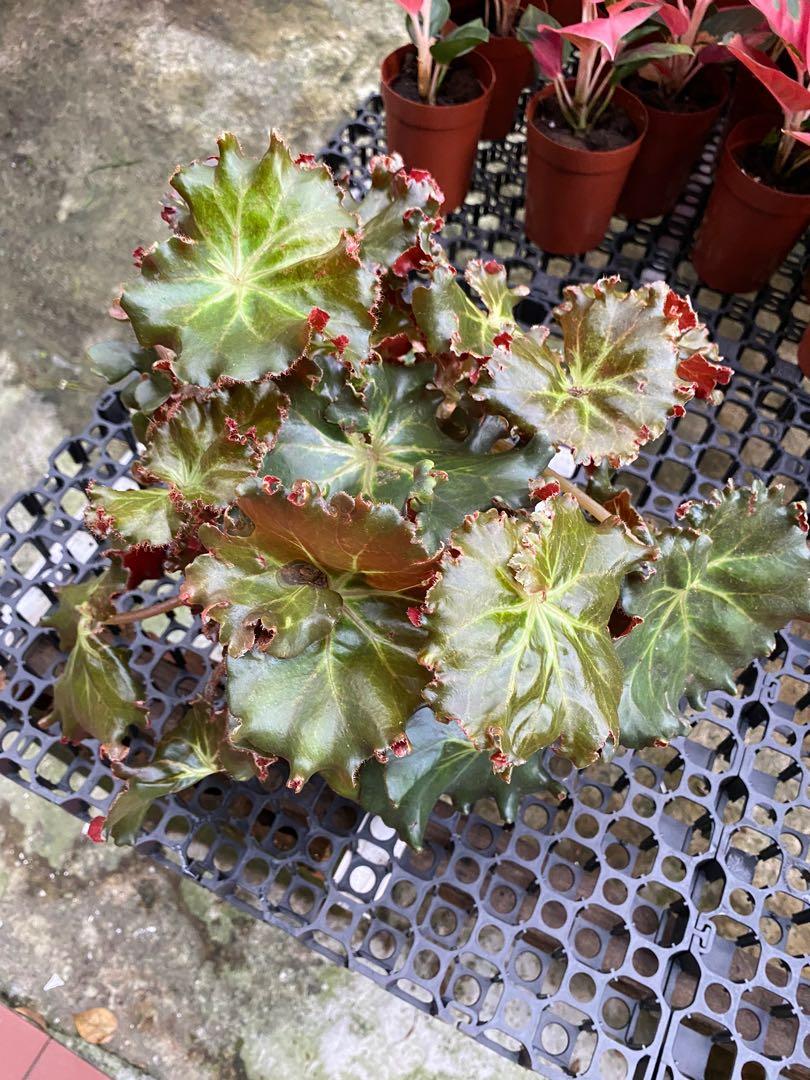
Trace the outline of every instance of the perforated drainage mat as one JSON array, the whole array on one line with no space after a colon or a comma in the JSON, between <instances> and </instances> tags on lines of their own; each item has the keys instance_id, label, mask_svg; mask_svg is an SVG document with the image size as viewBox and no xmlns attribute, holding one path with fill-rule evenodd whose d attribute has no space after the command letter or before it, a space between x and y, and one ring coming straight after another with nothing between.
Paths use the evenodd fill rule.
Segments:
<instances>
[{"instance_id":1,"label":"perforated drainage mat","mask_svg":"<svg viewBox=\"0 0 810 1080\"><path fill-rule=\"evenodd\" d=\"M218 778L155 805L136 846L148 855L187 874L230 902L291 934L331 960L367 975L400 998L455 1025L495 1051L548 1077L810 1079L810 628L803 624L779 634L774 656L741 672L735 694L713 693L687 736L666 747L625 754L577 773L556 757L550 766L571 792L560 806L527 797L514 827L502 827L487 801L466 816L439 802L421 855L404 846L388 828L314 780L296 797L284 787L285 770L276 766L265 783L232 784ZM470 257L495 256L507 265L511 282L531 288L517 312L525 324L547 321L564 285L618 272L631 284L661 278L691 295L736 373L718 409L694 401L672 431L647 448L625 475L640 508L665 521L686 497L703 496L726 480L781 479L791 496L805 495L810 399L795 362L796 344L810 313L800 290L807 254L800 244L780 273L756 296L721 296L698 284L687 255L708 191L714 153L709 149L670 218L631 225L617 218L600 248L578 259L544 255L524 239L521 222L526 132L519 127L504 143L481 145L471 194L446 227L450 255L461 268ZM83 490L90 478L112 484L126 473L136 446L117 396L107 393L88 431L58 448L43 483L8 504L0 537L2 569L0 658L8 678L0 712L0 772L80 817L105 811L118 785L90 742L73 749L36 725L48 709L55 667L63 661L53 634L38 623L55 599L54 586L85 574L97 558L96 543L82 530ZM187 611L157 620L157 638L137 633L133 664L147 678L158 732L176 707L206 683L211 646ZM381 101L375 95L333 139L322 156L359 191L371 156L385 147ZM174 590L168 579L135 599L145 603Z\"/></svg>"}]
</instances>

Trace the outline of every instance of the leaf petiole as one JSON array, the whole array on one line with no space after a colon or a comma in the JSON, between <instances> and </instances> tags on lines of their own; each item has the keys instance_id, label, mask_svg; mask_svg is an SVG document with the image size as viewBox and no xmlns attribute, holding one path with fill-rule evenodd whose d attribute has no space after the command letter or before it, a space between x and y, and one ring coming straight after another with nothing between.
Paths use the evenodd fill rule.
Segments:
<instances>
[{"instance_id":1,"label":"leaf petiole","mask_svg":"<svg viewBox=\"0 0 810 1080\"><path fill-rule=\"evenodd\" d=\"M121 626L133 624L158 615L169 612L182 605L183 603L178 594L149 606L140 608L116 615L111 618L104 620L102 625L111 626Z\"/></svg>"},{"instance_id":2,"label":"leaf petiole","mask_svg":"<svg viewBox=\"0 0 810 1080\"><path fill-rule=\"evenodd\" d=\"M614 516L601 505L574 484L548 467L543 473L544 477L557 483L562 491L573 496L577 501L582 509L585 510L601 523L608 520Z\"/></svg>"}]
</instances>

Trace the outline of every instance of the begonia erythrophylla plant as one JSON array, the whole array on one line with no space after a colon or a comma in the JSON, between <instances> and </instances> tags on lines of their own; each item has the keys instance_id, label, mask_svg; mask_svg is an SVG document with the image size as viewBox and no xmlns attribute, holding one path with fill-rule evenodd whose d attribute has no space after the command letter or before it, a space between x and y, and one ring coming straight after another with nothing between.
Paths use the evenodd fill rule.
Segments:
<instances>
[{"instance_id":1,"label":"begonia erythrophylla plant","mask_svg":"<svg viewBox=\"0 0 810 1080\"><path fill-rule=\"evenodd\" d=\"M682 54L691 55L692 49L686 44L652 40L636 45L633 38L649 33L648 21L663 5L658 2L637 2L633 0L617 0L604 9L601 0L583 0L581 22L563 27L553 24L554 20L546 19L538 25L531 45L541 76L553 84L561 113L573 132L588 131L606 111L612 100L616 84L644 63ZM566 42L577 48L576 70L571 88L566 71Z\"/></svg>"},{"instance_id":2,"label":"begonia erythrophylla plant","mask_svg":"<svg viewBox=\"0 0 810 1080\"><path fill-rule=\"evenodd\" d=\"M470 52L482 43L489 40L489 33L480 18L444 32L445 25L450 18L450 6L448 0L395 0L405 10L408 31L417 51L417 73L419 95L426 104L436 105L437 93L453 61Z\"/></svg>"},{"instance_id":3,"label":"begonia erythrophylla plant","mask_svg":"<svg viewBox=\"0 0 810 1080\"><path fill-rule=\"evenodd\" d=\"M774 168L777 173L789 175L810 163L810 151L802 148L810 145L810 130L806 130L810 119L810 5L799 0L750 0L751 4L765 16L772 31L783 46L792 63L793 75L783 71L768 54L750 44L743 36L737 35L728 42L728 49L760 82L773 96L783 111L784 125L775 149Z\"/></svg>"},{"instance_id":4,"label":"begonia erythrophylla plant","mask_svg":"<svg viewBox=\"0 0 810 1080\"><path fill-rule=\"evenodd\" d=\"M472 261L461 282L436 243L440 197L428 175L407 173L396 158L375 159L366 198L356 204L311 157L294 160L276 135L261 161L246 158L233 136L224 135L216 158L175 172L171 238L137 254L141 273L120 299L138 341L95 347L92 363L122 385L143 443L129 483L90 490L87 526L107 544L108 569L65 587L50 622L68 659L54 686L52 714L68 741L94 737L124 784L105 826L118 843L135 839L152 800L216 773L260 780L276 758L289 764L288 787L297 792L316 773L419 845L434 801L443 794L463 809L491 796L508 822L525 792L561 794L542 764L548 747L582 767L619 746L658 744L684 730L683 701L699 708L708 690L734 688L735 670L774 648L774 631L810 611L804 506L787 503L779 487L726 488L705 502L682 505L677 524L658 531L631 507L627 491L612 484L613 469L634 459L694 397L713 398L730 375L689 303L660 282L626 292L614 278L568 289L555 314L558 332L520 326L514 312L521 295L498 262ZM166 724L150 756L145 751L150 700L129 648L190 608L222 653L205 691ZM553 453L564 446L593 474L587 492L549 468ZM144 603L145 580L158 600Z\"/></svg>"}]
</instances>

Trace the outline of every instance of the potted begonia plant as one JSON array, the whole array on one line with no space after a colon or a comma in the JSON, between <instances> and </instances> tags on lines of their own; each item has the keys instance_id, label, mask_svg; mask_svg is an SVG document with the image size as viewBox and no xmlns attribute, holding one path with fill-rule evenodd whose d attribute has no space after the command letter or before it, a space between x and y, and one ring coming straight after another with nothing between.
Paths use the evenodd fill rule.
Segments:
<instances>
[{"instance_id":1,"label":"potted begonia plant","mask_svg":"<svg viewBox=\"0 0 810 1080\"><path fill-rule=\"evenodd\" d=\"M503 266L478 260L467 265L465 292L436 242L440 208L436 185L390 157L372 161L369 194L357 205L310 156L294 159L276 134L261 161L247 159L233 136L221 137L217 158L178 169L171 181L179 202L163 213L176 234L139 253L140 274L119 300L138 340L96 347L92 364L128 388L142 443L129 483L90 489L86 523L107 546L108 568L64 587L49 621L68 657L54 684L52 714L69 742L93 735L125 786L106 819L94 818L89 835L128 843L140 833L153 800L217 773L260 781L273 758L289 763L288 787L295 793L315 774L383 819L417 847L440 794L465 810L486 795L511 822L523 792L561 792L543 767L542 749L552 747L581 767L616 747L660 744L686 729L681 699L697 706L713 688L733 688L735 669L773 649L775 629L810 612L806 515L801 504L787 504L779 487L729 488L678 510L679 524L657 532L630 506L627 492L610 486L611 471L661 434L694 394L711 398L730 376L690 305L661 281L627 292L616 278L569 288L556 314L562 339L553 345L546 329L521 329ZM173 611L190 607L222 652L206 691L165 724L149 753L149 704L138 664L128 657L135 623L158 630ZM601 473L590 494L549 469L559 446ZM165 401L155 382L171 383ZM408 288L414 265L423 279Z\"/></svg>"},{"instance_id":2,"label":"potted begonia plant","mask_svg":"<svg viewBox=\"0 0 810 1080\"><path fill-rule=\"evenodd\" d=\"M381 66L381 90L385 107L387 144L390 151L401 155L409 168L429 171L443 191L443 211L450 212L462 203L467 192L478 142L495 83L495 73L487 59L474 49L490 37L480 18L460 26L448 25L450 6L447 0L396 0L406 13L406 24L413 43L397 49L386 57Z\"/></svg>"},{"instance_id":3,"label":"potted begonia plant","mask_svg":"<svg viewBox=\"0 0 810 1080\"><path fill-rule=\"evenodd\" d=\"M565 254L582 253L596 246L605 235L620 194L647 129L647 114L641 101L619 84L639 63L691 51L688 46L669 42L646 41L636 45L631 37L661 5L643 2L631 8L632 0L619 0L601 13L597 0L583 0L582 21L565 27L539 24L532 46L538 69L549 84L532 97L527 107L528 151L525 209L525 227L528 238L547 251ZM566 77L564 44L577 47L576 73L573 78Z\"/></svg>"},{"instance_id":4,"label":"potted begonia plant","mask_svg":"<svg viewBox=\"0 0 810 1080\"><path fill-rule=\"evenodd\" d=\"M774 34L782 41L793 70L788 75L766 54L748 44L742 36L736 36L727 43L728 50L767 88L782 109L782 124L775 126L770 116L751 116L737 124L726 139L713 189L694 248L693 263L703 281L722 292L748 292L765 285L810 223L810 133L805 129L810 119L810 5L782 3L775 0L750 0L766 18Z\"/></svg>"},{"instance_id":5,"label":"potted begonia plant","mask_svg":"<svg viewBox=\"0 0 810 1080\"><path fill-rule=\"evenodd\" d=\"M648 120L647 132L626 181L618 203L619 212L632 219L656 216L669 212L675 204L728 96L729 80L721 63L731 58L718 42L733 31L744 31L762 18L754 9L744 6L716 12L713 0L675 0L661 5L653 20L663 23L667 41L688 46L688 52L646 62L627 84L646 106Z\"/></svg>"}]
</instances>

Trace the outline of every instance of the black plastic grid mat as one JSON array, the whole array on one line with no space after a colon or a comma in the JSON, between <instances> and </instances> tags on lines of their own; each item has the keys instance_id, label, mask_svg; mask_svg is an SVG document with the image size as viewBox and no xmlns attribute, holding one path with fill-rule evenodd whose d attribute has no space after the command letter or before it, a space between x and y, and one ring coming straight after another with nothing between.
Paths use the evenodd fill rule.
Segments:
<instances>
[{"instance_id":1,"label":"black plastic grid mat","mask_svg":"<svg viewBox=\"0 0 810 1080\"><path fill-rule=\"evenodd\" d=\"M154 806L137 847L339 963L363 972L394 994L453 1024L496 1051L547 1076L724 1078L810 1080L810 627L780 634L774 656L741 672L736 695L714 693L687 737L667 748L628 753L575 774L558 758L550 763L571 794L560 806L527 797L514 827L502 827L486 800L464 816L439 803L421 855L407 848L384 825L314 780L296 797L284 787L284 769L276 765L264 784L211 781ZM713 153L707 152L675 212L667 220L631 225L617 219L600 248L579 259L544 255L525 241L521 228L525 135L520 128L502 144L482 144L471 195L446 229L451 256L461 267L470 256L495 256L507 264L512 282L531 287L518 312L525 322L545 321L565 285L616 271L631 283L662 277L691 294L736 372L721 407L694 402L672 432L647 449L625 474L641 507L665 520L685 497L705 494L728 479L781 478L791 494L805 494L810 398L792 356L810 310L800 291L807 253L800 244L778 276L755 297L722 297L699 285L686 256L706 197ZM0 710L0 772L82 818L106 810L117 784L91 742L74 749L36 723L47 712L55 669L62 661L54 636L38 623L54 600L54 586L87 572L97 556L96 543L82 530L83 488L91 478L114 484L126 475L135 444L116 394L107 393L86 433L61 445L42 484L10 501L0 525L0 658L7 677ZM152 621L153 638L137 631L133 662L150 686L155 729L207 680L211 646L185 611ZM324 157L360 191L369 158L385 145L380 100L375 95L330 143ZM166 580L133 600L144 603L174 589Z\"/></svg>"}]
</instances>

